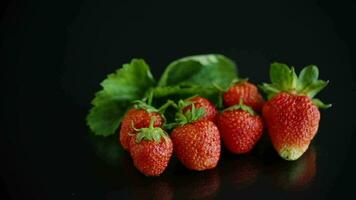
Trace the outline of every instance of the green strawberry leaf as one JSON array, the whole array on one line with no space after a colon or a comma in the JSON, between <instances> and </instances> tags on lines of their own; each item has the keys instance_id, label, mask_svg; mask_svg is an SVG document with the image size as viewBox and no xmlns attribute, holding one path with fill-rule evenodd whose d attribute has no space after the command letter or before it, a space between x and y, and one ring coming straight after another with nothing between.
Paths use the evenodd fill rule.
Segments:
<instances>
[{"instance_id":1,"label":"green strawberry leaf","mask_svg":"<svg viewBox=\"0 0 356 200\"><path fill-rule=\"evenodd\" d=\"M92 107L87 117L87 123L93 133L96 135L108 136L114 134L115 131L118 127L120 123L122 117L125 112L126 112L127 108L130 104L126 103L124 103L120 104L116 101L112 99L107 99L107 100L96 105ZM99 94L103 94L99 92L96 98L101 98Z\"/></svg>"},{"instance_id":2,"label":"green strawberry leaf","mask_svg":"<svg viewBox=\"0 0 356 200\"><path fill-rule=\"evenodd\" d=\"M155 98L166 97L164 96L175 95L192 95L200 91L202 88L197 85L192 85L188 87L184 87L177 85L175 86L158 86L154 88L153 87L153 91Z\"/></svg>"},{"instance_id":3,"label":"green strawberry leaf","mask_svg":"<svg viewBox=\"0 0 356 200\"><path fill-rule=\"evenodd\" d=\"M171 63L167 68L163 74L158 84L159 86L176 85L184 83L192 83L192 81L196 75L196 74L200 72L204 67L199 61L191 59L192 60L187 59L189 60L178 60Z\"/></svg>"},{"instance_id":4,"label":"green strawberry leaf","mask_svg":"<svg viewBox=\"0 0 356 200\"><path fill-rule=\"evenodd\" d=\"M218 91L214 88L202 87L198 85L192 85L194 84L187 86L189 85L183 86L185 85L167 86L160 86L153 88L153 93L155 98L166 97L166 96L175 95L179 95L183 97L189 97L193 95L208 96L213 94Z\"/></svg>"},{"instance_id":5,"label":"green strawberry leaf","mask_svg":"<svg viewBox=\"0 0 356 200\"><path fill-rule=\"evenodd\" d=\"M209 54L205 55L200 55L185 57L177 60L168 65L161 78L158 84L158 86L162 87L167 86L187 86L198 85L202 88L213 88L215 84L224 87L230 84L233 80L237 78L237 70L235 65L233 61L222 55L216 54Z\"/></svg>"},{"instance_id":6,"label":"green strawberry leaf","mask_svg":"<svg viewBox=\"0 0 356 200\"><path fill-rule=\"evenodd\" d=\"M93 107L91 109L87 117L87 123L92 132L96 135L107 136L114 134L118 127L122 118L133 100L142 99L147 91L154 86L155 82L148 65L141 59L134 59L128 64L124 64L122 68L117 70L115 73L109 75L101 84L103 88L101 91L97 92L92 102Z\"/></svg>"},{"instance_id":7,"label":"green strawberry leaf","mask_svg":"<svg viewBox=\"0 0 356 200\"><path fill-rule=\"evenodd\" d=\"M302 91L308 86L318 80L319 72L318 67L314 65L310 65L305 67L304 67L299 74L297 87L297 91Z\"/></svg>"}]
</instances>

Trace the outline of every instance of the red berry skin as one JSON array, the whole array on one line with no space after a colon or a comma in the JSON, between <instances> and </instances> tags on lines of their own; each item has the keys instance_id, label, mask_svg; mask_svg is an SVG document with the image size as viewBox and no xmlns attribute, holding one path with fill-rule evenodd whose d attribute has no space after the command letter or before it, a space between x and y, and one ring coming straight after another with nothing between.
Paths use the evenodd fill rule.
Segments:
<instances>
[{"instance_id":1,"label":"red berry skin","mask_svg":"<svg viewBox=\"0 0 356 200\"><path fill-rule=\"evenodd\" d=\"M206 120L215 121L217 114L218 113L216 108L213 103L212 103L207 99L199 96L186 100L193 103L196 109L197 108L204 108L205 112L205 115L201 118L199 119L203 120ZM191 110L192 106L190 105L188 106L183 108L183 112L185 112L189 110Z\"/></svg>"},{"instance_id":2,"label":"red berry skin","mask_svg":"<svg viewBox=\"0 0 356 200\"><path fill-rule=\"evenodd\" d=\"M275 149L281 157L287 160L296 160L307 150L311 141L314 137L318 129L320 118L320 113L317 107L313 103L311 99L307 96L300 96L282 92L276 95L263 106L263 114L272 143Z\"/></svg>"},{"instance_id":3,"label":"red berry skin","mask_svg":"<svg viewBox=\"0 0 356 200\"><path fill-rule=\"evenodd\" d=\"M151 117L156 117L156 120L154 124L154 127L161 127L164 122L164 121L159 113L153 112L150 113L145 110L141 109L130 109L125 115L122 121L122 122L120 130L119 139L122 146L125 150L129 150L129 145L131 136L129 135L132 134L136 134L136 131L132 128L134 127L137 129L148 127L150 122Z\"/></svg>"},{"instance_id":4,"label":"red berry skin","mask_svg":"<svg viewBox=\"0 0 356 200\"><path fill-rule=\"evenodd\" d=\"M228 91L224 93L223 97L224 101L224 106L229 107L239 103L241 98L242 98L244 104L253 108L253 110L260 112L265 102L263 98L259 92L257 87L253 84L246 81L247 82L238 83L228 89Z\"/></svg>"},{"instance_id":5,"label":"red berry skin","mask_svg":"<svg viewBox=\"0 0 356 200\"><path fill-rule=\"evenodd\" d=\"M220 157L221 146L220 141L220 137L219 130L213 122L206 120L200 120L195 122L191 123L175 128L171 134L171 137L173 142L175 154L182 164L189 169L199 171L209 169L216 167Z\"/></svg>"},{"instance_id":6,"label":"red berry skin","mask_svg":"<svg viewBox=\"0 0 356 200\"><path fill-rule=\"evenodd\" d=\"M219 114L217 122L218 127L224 144L227 149L233 153L239 154L246 153L252 150L255 145L262 135L263 131L263 120L257 115L253 115L246 111L239 109L237 110L228 110L223 112Z\"/></svg>"},{"instance_id":7,"label":"red berry skin","mask_svg":"<svg viewBox=\"0 0 356 200\"><path fill-rule=\"evenodd\" d=\"M139 171L147 176L159 176L166 168L172 155L173 151L173 147L172 140L167 136L160 138L160 141L141 140L138 144L135 137L130 137L130 154L133 160L135 166Z\"/></svg>"}]
</instances>

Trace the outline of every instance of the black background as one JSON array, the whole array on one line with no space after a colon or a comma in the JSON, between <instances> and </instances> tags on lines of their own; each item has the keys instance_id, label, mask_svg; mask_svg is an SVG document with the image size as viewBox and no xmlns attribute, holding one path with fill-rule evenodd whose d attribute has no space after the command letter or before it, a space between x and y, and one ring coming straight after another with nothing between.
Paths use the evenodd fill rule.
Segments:
<instances>
[{"instance_id":1,"label":"black background","mask_svg":"<svg viewBox=\"0 0 356 200\"><path fill-rule=\"evenodd\" d=\"M213 2L184 1L96 1L92 0L72 1L54 1L34 0L30 1L2 1L1 42L1 79L3 83L1 89L1 133L0 182L1 194L4 198L19 199L118 199L140 197L159 193L161 198L174 195L174 199L189 198L253 198L262 197L306 199L332 199L342 196L353 195L355 175L354 153L355 129L354 120L355 68L355 3L340 1L336 4L326 1L286 1L282 0ZM282 174L305 162L287 163L277 158L271 149L256 150L249 156L233 156L224 151L222 161L215 170L198 174L187 171L175 159L161 178L145 178L132 168L131 161L126 153L119 153L114 137L104 140L90 136L84 120L89 108L94 92L100 89L99 82L133 57L142 57L150 64L154 75L158 77L169 62L179 57L204 53L221 53L236 61L241 75L257 83L268 80L268 66L271 61L286 62L298 68L313 63L319 66L321 79L330 80L330 84L318 97L326 102L334 104L331 109L323 111L319 132L307 154L316 157L315 167L316 171L311 182L294 188ZM258 166L258 176L255 181L244 187L235 188L230 178L244 166ZM116 153L110 157L108 147ZM195 191L189 191L189 188L199 188Z\"/></svg>"}]
</instances>

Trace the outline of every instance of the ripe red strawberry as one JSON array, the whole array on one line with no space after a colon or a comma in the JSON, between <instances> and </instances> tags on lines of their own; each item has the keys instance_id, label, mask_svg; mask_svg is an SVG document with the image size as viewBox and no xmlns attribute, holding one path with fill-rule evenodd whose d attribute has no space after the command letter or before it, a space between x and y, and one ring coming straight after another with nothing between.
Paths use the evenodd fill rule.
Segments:
<instances>
[{"instance_id":1,"label":"ripe red strawberry","mask_svg":"<svg viewBox=\"0 0 356 200\"><path fill-rule=\"evenodd\" d=\"M230 107L220 113L217 119L217 125L219 129L222 139L226 148L230 151L237 154L246 153L252 150L252 149L261 137L263 132L263 124L262 120L259 116L255 114L251 107L244 105L240 101L240 104Z\"/></svg>"},{"instance_id":2,"label":"ripe red strawberry","mask_svg":"<svg viewBox=\"0 0 356 200\"><path fill-rule=\"evenodd\" d=\"M152 119L148 128L143 128L139 129L136 136L130 138L130 154L133 160L135 166L139 171L147 176L157 176L161 174L166 168L171 157L173 150L173 145L171 140L166 132L162 129L158 127L154 127L155 116L150 119Z\"/></svg>"},{"instance_id":3,"label":"ripe red strawberry","mask_svg":"<svg viewBox=\"0 0 356 200\"><path fill-rule=\"evenodd\" d=\"M123 118L120 130L119 139L122 146L125 150L129 150L130 137L136 133L133 127L137 128L138 129L146 127L148 127L150 122L151 117L156 117L156 120L154 126L156 127L160 127L164 124L164 120L157 110L151 107L152 108L144 107L143 107L141 102L141 106L136 106L136 108L133 108L128 111Z\"/></svg>"},{"instance_id":4,"label":"ripe red strawberry","mask_svg":"<svg viewBox=\"0 0 356 200\"><path fill-rule=\"evenodd\" d=\"M220 135L218 129L214 123L210 121L206 120L200 120L185 124L174 129L171 135L172 140L174 145L174 151L177 157L186 168L194 170L200 170L198 171L214 168L217 164L219 160L221 147L220 140Z\"/></svg>"},{"instance_id":5,"label":"ripe red strawberry","mask_svg":"<svg viewBox=\"0 0 356 200\"><path fill-rule=\"evenodd\" d=\"M309 66L304 68L300 73L298 78L294 71L294 67L290 68L286 65L278 63L272 63L270 70L270 77L273 84L268 84L264 83L261 87L268 95L270 100L263 106L263 116L265 120L272 143L275 149L281 157L287 160L296 160L307 150L310 143L314 137L318 129L320 118L320 113L317 107L326 108L332 105L326 105L317 99L311 99L329 83L318 79L318 68L315 66Z\"/></svg>"},{"instance_id":6,"label":"ripe red strawberry","mask_svg":"<svg viewBox=\"0 0 356 200\"><path fill-rule=\"evenodd\" d=\"M206 120L215 121L215 119L217 114L217 110L214 105L214 104L209 101L208 99L198 96L191 98L185 100L185 102L194 104L195 108L199 109L200 108L204 108L205 114L199 119ZM183 107L183 112L187 112L189 109L191 112L192 108L192 105L188 105L188 106Z\"/></svg>"},{"instance_id":7,"label":"ripe red strawberry","mask_svg":"<svg viewBox=\"0 0 356 200\"><path fill-rule=\"evenodd\" d=\"M239 103L241 99L243 100L244 104L251 107L256 111L260 112L264 103L264 99L263 98L259 92L257 87L253 84L248 82L249 81L240 81L231 87L223 94L224 104L227 107L232 106Z\"/></svg>"}]
</instances>

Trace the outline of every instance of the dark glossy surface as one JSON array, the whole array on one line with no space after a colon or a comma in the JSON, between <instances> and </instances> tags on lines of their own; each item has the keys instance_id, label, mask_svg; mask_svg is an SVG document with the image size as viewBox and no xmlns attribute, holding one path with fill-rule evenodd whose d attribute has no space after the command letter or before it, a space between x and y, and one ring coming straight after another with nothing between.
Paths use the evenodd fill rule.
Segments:
<instances>
[{"instance_id":1,"label":"dark glossy surface","mask_svg":"<svg viewBox=\"0 0 356 200\"><path fill-rule=\"evenodd\" d=\"M184 168L175 157L171 162L167 170L161 177L146 177L138 172L134 167L128 153L122 151L120 146L110 138L104 140L96 138L92 138L92 143L96 149L97 156L103 159L97 162L104 162L108 168L103 173L101 167L97 168L97 175L106 181L117 186L107 191L107 195L108 199L119 199L120 197L144 199L187 199L203 199L226 198L232 195L236 195L247 198L258 198L262 195L290 193L297 195L291 198L311 197L314 195L308 192L316 188L318 182L323 179L319 176L324 172L318 168L319 159L324 159L322 155L318 155L319 149L314 145L298 160L294 162L289 162L281 160L275 153L266 138L261 141L252 153L244 155L234 155L224 150L221 160L217 168L210 170L200 172L190 171ZM122 185L122 179L128 181Z\"/></svg>"},{"instance_id":2,"label":"dark glossy surface","mask_svg":"<svg viewBox=\"0 0 356 200\"><path fill-rule=\"evenodd\" d=\"M331 199L352 194L355 175L352 161L354 157L352 144L355 140L354 99L355 90L354 61L351 53L355 50L348 42L354 35L348 27L352 25L352 5L341 6L313 1L285 1L279 0L237 3L219 2L212 3L174 2L101 1L84 0L80 1L13 1L4 16L2 27L1 66L5 66L1 73L6 86L2 96L1 113L6 113L2 128L0 169L1 175L0 185L5 196L15 199L126 199L134 198L179 199L254 199L258 198L289 199ZM150 64L154 75L158 77L170 61L183 56L211 52L221 53L237 61L241 77L248 77L257 84L268 80L268 66L271 61L288 62L299 70L302 65L315 64L319 66L321 78L330 80L330 85L317 97L334 105L331 109L322 111L319 131L309 150L300 160L293 162L282 161L264 139L252 153L244 156L234 155L224 151L217 169L203 172L188 171L174 158L164 174L157 178L148 178L140 174L133 166L128 154L120 150L115 136L104 139L90 134L85 123L85 118L95 91L100 90L99 81L133 57L142 57Z\"/></svg>"}]
</instances>

